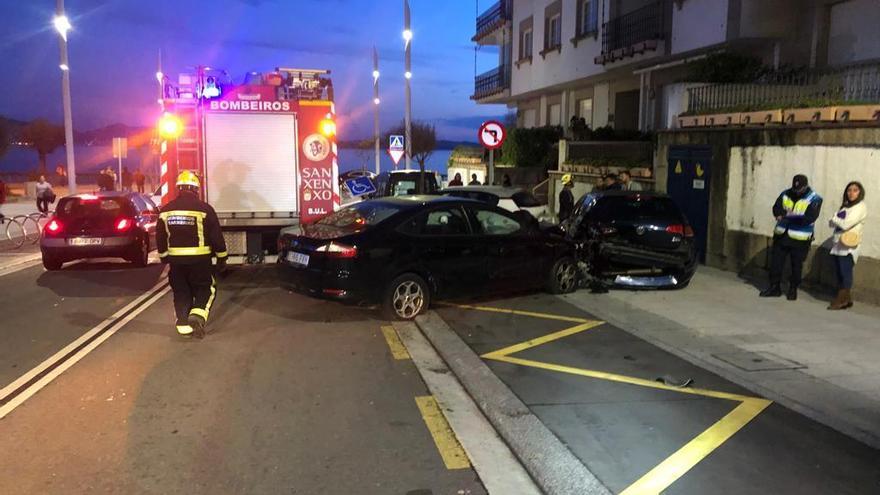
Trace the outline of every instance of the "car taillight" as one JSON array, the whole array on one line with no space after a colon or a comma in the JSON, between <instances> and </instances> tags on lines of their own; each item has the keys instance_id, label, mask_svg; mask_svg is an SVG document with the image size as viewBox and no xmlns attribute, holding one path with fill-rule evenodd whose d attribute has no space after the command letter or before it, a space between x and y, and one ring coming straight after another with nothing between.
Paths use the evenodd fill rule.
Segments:
<instances>
[{"instance_id":1,"label":"car taillight","mask_svg":"<svg viewBox=\"0 0 880 495\"><path fill-rule=\"evenodd\" d=\"M63 227L61 223L58 220L53 218L46 225L44 231L49 234L57 234L61 232Z\"/></svg>"},{"instance_id":2,"label":"car taillight","mask_svg":"<svg viewBox=\"0 0 880 495\"><path fill-rule=\"evenodd\" d=\"M694 231L690 225L685 225L684 230L684 237L694 237Z\"/></svg>"},{"instance_id":3,"label":"car taillight","mask_svg":"<svg viewBox=\"0 0 880 495\"><path fill-rule=\"evenodd\" d=\"M127 231L132 227L133 221L128 218L122 218L117 221L115 228L117 232L123 232Z\"/></svg>"},{"instance_id":4,"label":"car taillight","mask_svg":"<svg viewBox=\"0 0 880 495\"><path fill-rule=\"evenodd\" d=\"M680 224L672 224L674 225L670 225L665 229L667 233L677 234L680 235L684 236L685 234L685 229L684 225Z\"/></svg>"},{"instance_id":5,"label":"car taillight","mask_svg":"<svg viewBox=\"0 0 880 495\"><path fill-rule=\"evenodd\" d=\"M600 229L600 233L603 235L613 235L617 233L618 232L616 228L611 226L602 226Z\"/></svg>"},{"instance_id":6,"label":"car taillight","mask_svg":"<svg viewBox=\"0 0 880 495\"><path fill-rule=\"evenodd\" d=\"M314 251L324 253L329 257L336 258L354 258L357 254L357 249L356 247L334 242L320 246Z\"/></svg>"}]
</instances>

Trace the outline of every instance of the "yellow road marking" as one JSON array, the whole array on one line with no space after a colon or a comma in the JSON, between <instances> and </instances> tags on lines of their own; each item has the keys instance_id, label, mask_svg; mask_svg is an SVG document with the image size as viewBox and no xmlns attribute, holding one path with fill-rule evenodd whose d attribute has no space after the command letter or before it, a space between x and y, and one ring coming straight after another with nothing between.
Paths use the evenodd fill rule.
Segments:
<instances>
[{"instance_id":1,"label":"yellow road marking","mask_svg":"<svg viewBox=\"0 0 880 495\"><path fill-rule=\"evenodd\" d=\"M620 495L645 495L661 493L725 442L773 403L769 400L724 392L690 387L681 388L646 379L594 370L583 369L513 357L510 355L541 345L599 326L605 322L549 314L478 306L459 305L460 308L489 312L513 314L553 320L578 322L578 325L518 344L484 354L483 358L524 366L645 387L739 402L736 408L670 456L623 491Z\"/></svg>"},{"instance_id":2,"label":"yellow road marking","mask_svg":"<svg viewBox=\"0 0 880 495\"><path fill-rule=\"evenodd\" d=\"M403 360L410 359L408 352L400 340L396 330L391 326L382 326L381 329L392 355L395 360Z\"/></svg>"},{"instance_id":3,"label":"yellow road marking","mask_svg":"<svg viewBox=\"0 0 880 495\"><path fill-rule=\"evenodd\" d=\"M619 495L638 495L659 494L730 438L771 404L767 399L747 398L736 408L716 423L681 448L626 489Z\"/></svg>"},{"instance_id":4,"label":"yellow road marking","mask_svg":"<svg viewBox=\"0 0 880 495\"><path fill-rule=\"evenodd\" d=\"M469 469L471 465L467 456L448 424L433 396L414 397L418 407L447 469Z\"/></svg>"},{"instance_id":5,"label":"yellow road marking","mask_svg":"<svg viewBox=\"0 0 880 495\"><path fill-rule=\"evenodd\" d=\"M585 322L584 323L564 330L546 335L542 337L530 340L505 348L485 354L481 357L488 359L499 359L515 353L572 335L581 332L591 329L604 323L600 321L580 320Z\"/></svg>"},{"instance_id":6,"label":"yellow road marking","mask_svg":"<svg viewBox=\"0 0 880 495\"><path fill-rule=\"evenodd\" d=\"M534 317L538 318L579 323L584 323L592 321L586 319L574 317L570 317L545 313L534 312L497 308L480 306L466 305L452 305L455 307L466 309L476 310L486 312L490 312Z\"/></svg>"},{"instance_id":7,"label":"yellow road marking","mask_svg":"<svg viewBox=\"0 0 880 495\"><path fill-rule=\"evenodd\" d=\"M744 401L754 399L747 396L717 391L689 387L683 388L668 385L655 381L600 371L584 369L506 356L493 357L486 358L504 362L553 371L570 374L645 387L671 391L681 393L735 401Z\"/></svg>"}]
</instances>

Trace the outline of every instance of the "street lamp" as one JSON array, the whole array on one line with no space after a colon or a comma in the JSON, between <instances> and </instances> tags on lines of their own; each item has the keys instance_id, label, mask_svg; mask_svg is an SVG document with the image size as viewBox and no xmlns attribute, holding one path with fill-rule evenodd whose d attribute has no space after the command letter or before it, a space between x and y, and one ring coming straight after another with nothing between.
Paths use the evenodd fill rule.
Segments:
<instances>
[{"instance_id":1,"label":"street lamp","mask_svg":"<svg viewBox=\"0 0 880 495\"><path fill-rule=\"evenodd\" d=\"M374 151L375 171L376 175L380 175L380 140L379 117L379 106L380 102L379 93L379 79L380 75L378 61L378 54L374 45L373 50L373 69L372 73L373 79L373 85L374 121Z\"/></svg>"},{"instance_id":2,"label":"street lamp","mask_svg":"<svg viewBox=\"0 0 880 495\"><path fill-rule=\"evenodd\" d=\"M412 122L411 93L411 50L413 34L411 30L411 15L408 0L404 0L404 29L402 35L405 42L405 144L405 160L406 169L411 169L412 143L412 137L411 126ZM422 183L425 177L420 177Z\"/></svg>"},{"instance_id":3,"label":"street lamp","mask_svg":"<svg viewBox=\"0 0 880 495\"><path fill-rule=\"evenodd\" d=\"M73 27L64 11L64 5L63 0L56 0L56 15L53 20L53 24L59 35L60 63L59 67L62 72L62 92L64 116L65 138L69 194L76 194L77 190L74 151L74 146L70 86L70 71L67 46L67 34Z\"/></svg>"}]
</instances>

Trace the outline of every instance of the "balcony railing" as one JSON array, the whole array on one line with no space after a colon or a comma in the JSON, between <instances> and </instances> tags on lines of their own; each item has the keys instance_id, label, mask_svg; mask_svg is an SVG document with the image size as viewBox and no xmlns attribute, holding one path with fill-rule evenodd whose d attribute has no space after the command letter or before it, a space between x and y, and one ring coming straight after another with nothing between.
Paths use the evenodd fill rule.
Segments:
<instances>
[{"instance_id":1,"label":"balcony railing","mask_svg":"<svg viewBox=\"0 0 880 495\"><path fill-rule=\"evenodd\" d=\"M616 50L629 49L641 43L664 39L664 2L658 1L624 15L615 18L603 24L602 45L602 55L610 54Z\"/></svg>"},{"instance_id":2,"label":"balcony railing","mask_svg":"<svg viewBox=\"0 0 880 495\"><path fill-rule=\"evenodd\" d=\"M472 99L477 100L489 97L500 93L509 88L510 82L510 65L503 65L479 75L475 79L475 90Z\"/></svg>"},{"instance_id":3,"label":"balcony railing","mask_svg":"<svg viewBox=\"0 0 880 495\"><path fill-rule=\"evenodd\" d=\"M490 7L476 19L476 33L472 40L475 41L490 33L511 19L512 9L512 0L500 0Z\"/></svg>"},{"instance_id":4,"label":"balcony railing","mask_svg":"<svg viewBox=\"0 0 880 495\"><path fill-rule=\"evenodd\" d=\"M714 110L745 111L760 110L771 107L782 108L816 107L846 103L880 103L880 63L875 62L832 68L781 73L770 73L762 76L752 83L740 84L717 84L688 89L688 112L703 113Z\"/></svg>"}]
</instances>

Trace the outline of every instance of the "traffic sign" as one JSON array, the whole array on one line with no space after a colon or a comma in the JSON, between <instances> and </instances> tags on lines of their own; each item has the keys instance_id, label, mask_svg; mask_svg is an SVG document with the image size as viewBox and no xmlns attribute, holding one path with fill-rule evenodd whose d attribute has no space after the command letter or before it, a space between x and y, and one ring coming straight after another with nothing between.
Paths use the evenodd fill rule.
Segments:
<instances>
[{"instance_id":1,"label":"traffic sign","mask_svg":"<svg viewBox=\"0 0 880 495\"><path fill-rule=\"evenodd\" d=\"M375 186L369 177L358 177L346 180L345 183L346 186L353 196L359 196L369 194L376 192Z\"/></svg>"},{"instance_id":2,"label":"traffic sign","mask_svg":"<svg viewBox=\"0 0 880 495\"><path fill-rule=\"evenodd\" d=\"M395 165L397 165L405 153L404 144L404 136L400 135L390 135L389 138L389 144L388 151Z\"/></svg>"},{"instance_id":3,"label":"traffic sign","mask_svg":"<svg viewBox=\"0 0 880 495\"><path fill-rule=\"evenodd\" d=\"M113 158L127 158L127 138L123 137L114 137L112 141L112 148Z\"/></svg>"},{"instance_id":4,"label":"traffic sign","mask_svg":"<svg viewBox=\"0 0 880 495\"><path fill-rule=\"evenodd\" d=\"M479 130L478 136L480 141L483 146L491 150L497 149L501 147L506 136L506 132L504 127L500 122L494 121L487 121L482 124Z\"/></svg>"}]
</instances>

